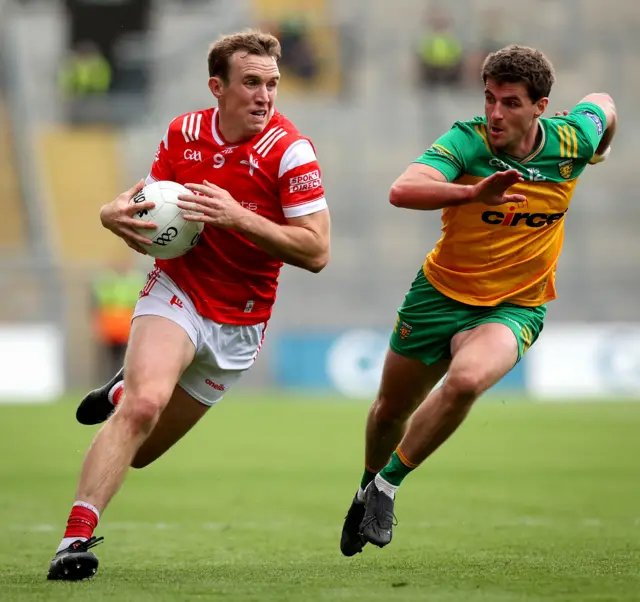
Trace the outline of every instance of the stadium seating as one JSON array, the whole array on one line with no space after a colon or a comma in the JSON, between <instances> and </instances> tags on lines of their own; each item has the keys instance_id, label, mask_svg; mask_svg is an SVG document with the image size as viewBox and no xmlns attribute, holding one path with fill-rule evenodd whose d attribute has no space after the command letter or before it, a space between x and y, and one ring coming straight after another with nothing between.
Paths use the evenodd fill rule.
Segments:
<instances>
[{"instance_id":1,"label":"stadium seating","mask_svg":"<svg viewBox=\"0 0 640 602\"><path fill-rule=\"evenodd\" d=\"M44 179L48 184L45 192L51 211L53 232L58 254L63 261L89 264L104 262L106 258L113 258L129 250L117 238L109 234L102 226L99 219L99 210L103 204L112 200L121 192L125 184L121 175L122 163L118 154L118 134L112 129L99 126L76 128L61 125L54 128L42 128L38 140L38 146Z\"/></svg>"},{"instance_id":2,"label":"stadium seating","mask_svg":"<svg viewBox=\"0 0 640 602\"><path fill-rule=\"evenodd\" d=\"M26 251L28 244L27 236L28 232L24 209L21 198L15 158L12 143L12 129L7 108L0 99L0 197L2 201L2 219L0 219L0 251L5 258L9 255L17 255Z\"/></svg>"},{"instance_id":3,"label":"stadium seating","mask_svg":"<svg viewBox=\"0 0 640 602\"><path fill-rule=\"evenodd\" d=\"M277 35L280 24L290 20L299 20L307 25L308 41L318 59L318 74L311 83L296 76L284 67L285 76L280 87L282 95L304 96L321 94L336 95L340 93L342 87L341 50L342 45L340 31L336 25L332 13L331 2L324 0L252 0L252 13L260 27Z\"/></svg>"}]
</instances>

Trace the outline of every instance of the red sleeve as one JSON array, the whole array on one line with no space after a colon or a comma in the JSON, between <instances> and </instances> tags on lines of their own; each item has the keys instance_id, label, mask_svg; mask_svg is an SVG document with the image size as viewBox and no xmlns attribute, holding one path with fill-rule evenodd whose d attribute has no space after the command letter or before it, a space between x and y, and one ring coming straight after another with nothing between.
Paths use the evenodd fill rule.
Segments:
<instances>
[{"instance_id":1,"label":"red sleeve","mask_svg":"<svg viewBox=\"0 0 640 602\"><path fill-rule=\"evenodd\" d=\"M174 174L171 165L169 149L169 128L166 132L157 149L150 173L146 179L147 183L154 181L161 181L165 180L172 181L174 180Z\"/></svg>"},{"instance_id":2,"label":"red sleeve","mask_svg":"<svg viewBox=\"0 0 640 602\"><path fill-rule=\"evenodd\" d=\"M283 155L280 164L278 183L281 202L285 218L301 217L321 210L327 207L322 181L321 172L313 146L308 139L299 139L290 145Z\"/></svg>"}]
</instances>

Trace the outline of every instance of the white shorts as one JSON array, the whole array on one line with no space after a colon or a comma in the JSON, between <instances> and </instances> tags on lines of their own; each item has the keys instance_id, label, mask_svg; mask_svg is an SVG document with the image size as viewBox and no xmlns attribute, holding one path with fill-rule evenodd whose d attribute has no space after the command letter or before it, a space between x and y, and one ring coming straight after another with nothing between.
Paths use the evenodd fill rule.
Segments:
<instances>
[{"instance_id":1,"label":"white shorts","mask_svg":"<svg viewBox=\"0 0 640 602\"><path fill-rule=\"evenodd\" d=\"M162 316L181 326L194 344L196 351L193 361L184 371L178 383L187 393L203 404L210 406L220 401L224 394L254 362L263 341L266 323L254 325L238 325L220 324L199 315L188 296L159 268L155 268L150 274L136 306L132 319L145 315Z\"/></svg>"}]
</instances>

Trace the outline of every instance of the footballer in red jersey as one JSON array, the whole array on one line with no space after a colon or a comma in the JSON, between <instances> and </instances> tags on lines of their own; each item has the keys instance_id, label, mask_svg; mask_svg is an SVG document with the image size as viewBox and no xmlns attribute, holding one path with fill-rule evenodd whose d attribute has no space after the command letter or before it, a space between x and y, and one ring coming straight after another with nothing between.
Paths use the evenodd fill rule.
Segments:
<instances>
[{"instance_id":1,"label":"footballer in red jersey","mask_svg":"<svg viewBox=\"0 0 640 602\"><path fill-rule=\"evenodd\" d=\"M159 146L148 181L169 180L184 184L209 182L226 191L247 211L282 225L292 219L314 214L327 208L319 167L311 142L300 134L292 123L275 110L263 131L246 141L227 142L220 130L220 110L215 108L180 116L173 121ZM236 324L254 324L268 320L275 297L278 274L283 261L252 242L239 229L205 227L199 242L187 255L171 260L157 260L156 264L192 299L199 313L217 322Z\"/></svg>"},{"instance_id":2,"label":"footballer in red jersey","mask_svg":"<svg viewBox=\"0 0 640 602\"><path fill-rule=\"evenodd\" d=\"M142 291L135 310L123 369L109 383L85 396L77 410L77 419L84 424L95 424L109 419L95 438L85 458L76 495L62 541L50 564L48 579L74 581L94 576L99 561L91 549L103 539L93 535L101 513L118 490L130 466L139 468L150 464L187 433L255 361L275 299L279 271L283 262L317 273L329 262L330 223L320 170L312 142L274 108L279 79L280 44L275 37L254 30L225 36L212 45L208 56L209 86L218 106L174 118L162 139L146 182L169 180L183 184L191 192L180 197L179 207L198 212L184 217L205 223L200 242L184 257L157 261ZM100 210L102 224L141 254L152 241L139 230L156 226L136 219L136 212L153 207L152 201L130 202L146 181L142 181Z\"/></svg>"}]
</instances>

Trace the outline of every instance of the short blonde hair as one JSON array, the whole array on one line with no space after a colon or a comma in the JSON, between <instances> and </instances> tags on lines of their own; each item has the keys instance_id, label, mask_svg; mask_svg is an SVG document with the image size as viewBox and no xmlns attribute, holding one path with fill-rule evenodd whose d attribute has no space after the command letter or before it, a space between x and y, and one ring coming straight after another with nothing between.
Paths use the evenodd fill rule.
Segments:
<instances>
[{"instance_id":1,"label":"short blonde hair","mask_svg":"<svg viewBox=\"0 0 640 602\"><path fill-rule=\"evenodd\" d=\"M278 62L281 57L281 47L277 38L273 35L256 30L251 29L241 32L223 36L211 45L208 55L208 69L210 77L219 77L228 82L230 58L238 51L243 51L247 54L272 57Z\"/></svg>"}]
</instances>

